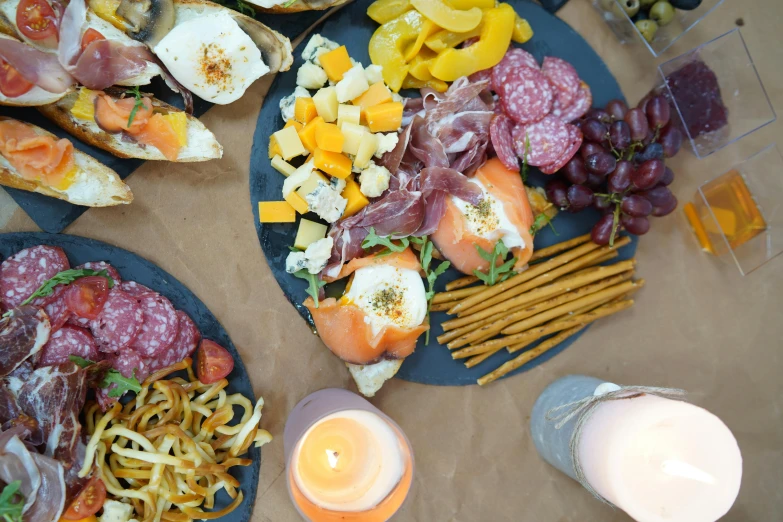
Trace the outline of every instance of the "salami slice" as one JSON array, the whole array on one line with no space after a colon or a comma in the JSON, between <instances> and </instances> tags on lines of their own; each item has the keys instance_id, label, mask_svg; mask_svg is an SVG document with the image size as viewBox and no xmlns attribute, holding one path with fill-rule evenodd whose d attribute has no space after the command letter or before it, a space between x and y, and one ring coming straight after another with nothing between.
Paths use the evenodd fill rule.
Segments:
<instances>
[{"instance_id":1,"label":"salami slice","mask_svg":"<svg viewBox=\"0 0 783 522\"><path fill-rule=\"evenodd\" d=\"M103 261L96 262L88 262L81 265L75 268L87 269L96 270L94 271L106 270L108 274L113 280L115 285L119 285L122 281L122 280L118 272L114 267L107 263Z\"/></svg>"},{"instance_id":2,"label":"salami slice","mask_svg":"<svg viewBox=\"0 0 783 522\"><path fill-rule=\"evenodd\" d=\"M548 56L543 60L542 67L542 72L548 79L555 88L555 98L561 107L568 107L575 99L579 90L580 85L580 81L578 73L572 65L566 61L556 57Z\"/></svg>"},{"instance_id":3,"label":"salami slice","mask_svg":"<svg viewBox=\"0 0 783 522\"><path fill-rule=\"evenodd\" d=\"M512 132L515 151L519 157L524 157L526 153L526 139L529 144L527 154L527 164L537 167L550 164L556 161L569 145L569 131L565 124L555 116L550 115L545 117L540 121L526 126L517 125Z\"/></svg>"},{"instance_id":4,"label":"salami slice","mask_svg":"<svg viewBox=\"0 0 783 522\"><path fill-rule=\"evenodd\" d=\"M58 273L71 267L62 248L40 245L22 250L4 261L0 266L0 298L7 309L14 308L30 296L46 281Z\"/></svg>"},{"instance_id":5,"label":"salami slice","mask_svg":"<svg viewBox=\"0 0 783 522\"><path fill-rule=\"evenodd\" d=\"M124 377L129 378L135 376L141 383L149 374L149 370L143 357L133 349L125 348L116 353L106 357L111 363L113 368L120 372Z\"/></svg>"},{"instance_id":6,"label":"salami slice","mask_svg":"<svg viewBox=\"0 0 783 522\"><path fill-rule=\"evenodd\" d=\"M492 68L478 71L474 73L469 76L469 80L473 83L487 80L491 80L492 76Z\"/></svg>"},{"instance_id":7,"label":"salami slice","mask_svg":"<svg viewBox=\"0 0 783 522\"><path fill-rule=\"evenodd\" d=\"M90 323L91 330L101 351L109 353L113 353L129 346L136 338L142 328L144 317L141 306L135 298L115 287L110 292L103 309L97 319Z\"/></svg>"},{"instance_id":8,"label":"salami slice","mask_svg":"<svg viewBox=\"0 0 783 522\"><path fill-rule=\"evenodd\" d=\"M201 339L201 335L198 328L189 316L185 312L177 311L178 323L178 333L176 338L171 346L157 357L144 359L148 370L151 373L179 362L189 356L191 356L198 346Z\"/></svg>"},{"instance_id":9,"label":"salami slice","mask_svg":"<svg viewBox=\"0 0 783 522\"><path fill-rule=\"evenodd\" d=\"M526 66L535 69L539 69L539 65L535 58L529 53L519 48L509 48L504 56L499 63L492 68L492 89L499 93L499 88L506 80L509 74L520 67Z\"/></svg>"},{"instance_id":10,"label":"salami slice","mask_svg":"<svg viewBox=\"0 0 783 522\"><path fill-rule=\"evenodd\" d=\"M502 115L496 115L492 117L490 125L490 135L491 143L497 156L507 169L518 172L520 169L518 159L514 149L514 143L512 133L513 123L508 116Z\"/></svg>"},{"instance_id":11,"label":"salami slice","mask_svg":"<svg viewBox=\"0 0 783 522\"><path fill-rule=\"evenodd\" d=\"M565 123L569 123L582 117L588 112L592 105L592 95L589 87L585 82L580 82L580 86L576 96L572 104L567 107L562 107L557 100L553 103L552 114L558 117Z\"/></svg>"},{"instance_id":12,"label":"salami slice","mask_svg":"<svg viewBox=\"0 0 783 522\"><path fill-rule=\"evenodd\" d=\"M99 353L92 336L89 332L83 329L71 326L64 326L52 334L47 344L43 348L42 355L39 362L39 366L49 366L67 362L69 361L69 356L73 355L94 361L99 358Z\"/></svg>"},{"instance_id":13,"label":"salami slice","mask_svg":"<svg viewBox=\"0 0 783 522\"><path fill-rule=\"evenodd\" d=\"M539 121L551 111L553 102L553 96L551 84L539 70L525 66L521 66L508 74L504 82L499 87L498 92L502 106L507 115L519 123L526 124Z\"/></svg>"},{"instance_id":14,"label":"salami slice","mask_svg":"<svg viewBox=\"0 0 783 522\"><path fill-rule=\"evenodd\" d=\"M51 331L55 332L61 328L73 316L66 306L65 295L65 286L59 286L55 288L54 293L45 300L43 304L44 310L49 317L51 326Z\"/></svg>"},{"instance_id":15,"label":"salami slice","mask_svg":"<svg viewBox=\"0 0 783 522\"><path fill-rule=\"evenodd\" d=\"M131 346L135 350L141 355L147 357L155 357L159 355L172 345L177 335L178 329L178 319L176 311L167 298L157 294L148 294L137 298L143 314L143 322L141 330L136 337Z\"/></svg>"},{"instance_id":16,"label":"salami slice","mask_svg":"<svg viewBox=\"0 0 783 522\"><path fill-rule=\"evenodd\" d=\"M569 144L566 149L556 161L551 164L539 168L540 171L545 174L554 174L566 165L579 150L583 141L583 136L581 130L574 125L568 124L566 126L569 132Z\"/></svg>"},{"instance_id":17,"label":"salami slice","mask_svg":"<svg viewBox=\"0 0 783 522\"><path fill-rule=\"evenodd\" d=\"M134 297L141 297L147 295L153 295L157 293L149 288L141 284L134 281L124 281L119 285L121 290L130 295Z\"/></svg>"}]
</instances>

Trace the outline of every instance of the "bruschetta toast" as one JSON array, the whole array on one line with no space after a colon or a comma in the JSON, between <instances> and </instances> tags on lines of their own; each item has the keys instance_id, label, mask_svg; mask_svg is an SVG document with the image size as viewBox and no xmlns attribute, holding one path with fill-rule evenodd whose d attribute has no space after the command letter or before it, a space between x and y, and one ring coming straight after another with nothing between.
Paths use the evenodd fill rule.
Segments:
<instances>
[{"instance_id":1,"label":"bruschetta toast","mask_svg":"<svg viewBox=\"0 0 783 522\"><path fill-rule=\"evenodd\" d=\"M348 3L349 0L255 0L249 0L247 1L260 11L265 13L276 14L289 14L314 10L324 10Z\"/></svg>"},{"instance_id":2,"label":"bruschetta toast","mask_svg":"<svg viewBox=\"0 0 783 522\"><path fill-rule=\"evenodd\" d=\"M37 106L55 102L67 94L71 88L73 80L67 72L60 65L55 54L39 50L13 37L0 33L0 105L19 106Z\"/></svg>"}]
</instances>

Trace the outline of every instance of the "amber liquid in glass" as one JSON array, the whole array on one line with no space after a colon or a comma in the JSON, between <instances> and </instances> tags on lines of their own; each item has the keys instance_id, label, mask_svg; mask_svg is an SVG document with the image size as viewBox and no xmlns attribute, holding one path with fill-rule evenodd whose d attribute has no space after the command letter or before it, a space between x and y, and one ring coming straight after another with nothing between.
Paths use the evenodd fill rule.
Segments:
<instances>
[{"instance_id":1,"label":"amber liquid in glass","mask_svg":"<svg viewBox=\"0 0 783 522\"><path fill-rule=\"evenodd\" d=\"M767 225L742 175L737 170L732 170L701 187L702 196L697 194L693 201L685 205L684 211L702 248L711 254L718 255L725 253L727 247L719 235L724 234L730 246L733 250L766 230Z\"/></svg>"}]
</instances>

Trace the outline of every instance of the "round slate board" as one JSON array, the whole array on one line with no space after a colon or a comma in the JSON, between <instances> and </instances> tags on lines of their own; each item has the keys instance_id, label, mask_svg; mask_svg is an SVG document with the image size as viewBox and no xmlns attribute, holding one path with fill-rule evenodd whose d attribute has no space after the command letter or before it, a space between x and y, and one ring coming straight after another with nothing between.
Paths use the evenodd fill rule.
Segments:
<instances>
[{"instance_id":1,"label":"round slate board","mask_svg":"<svg viewBox=\"0 0 783 522\"><path fill-rule=\"evenodd\" d=\"M290 72L278 75L270 89L258 118L250 164L250 196L258 235L269 266L287 298L297 309L302 317L312 325L309 313L301 304L306 296L306 282L285 273L285 260L294 241L298 224L260 224L258 218L258 201L280 201L284 177L271 167L267 153L269 136L284 126L278 102L294 90L297 70L303 63L300 49ZM601 59L583 38L565 23L536 4L523 0L511 0L511 4L519 15L529 21L535 33L532 40L520 46L531 53L541 62L545 56L557 56L573 64L580 76L591 88L595 106L603 106L611 99L624 98L617 82ZM444 313L433 313L431 319L432 329L429 345L424 346L424 336L420 337L416 351L406 359L396 377L423 384L444 385L468 385L516 355L500 352L474 368L466 369L462 362L453 360L447 348L438 344L435 337L443 333L440 323L450 318ZM378 25L366 15L367 2L355 2L330 17L312 31L346 46L351 57L365 65L369 65L368 42ZM535 239L536 248L542 248L588 232L599 217L596 211L587 211L576 215L562 213L552 221L558 236L550 229L543 230ZM545 362L569 346L579 336L576 335L511 374L515 374ZM441 291L446 283L462 275L450 268L438 281L437 290ZM619 260L632 258L638 240L633 236L633 241L620 252ZM541 187L547 178L532 168L529 183ZM343 290L335 284L332 289L327 288L327 295L338 295ZM319 219L313 213L307 219Z\"/></svg>"},{"instance_id":2,"label":"round slate board","mask_svg":"<svg viewBox=\"0 0 783 522\"><path fill-rule=\"evenodd\" d=\"M201 300L182 284L169 274L149 261L124 249L95 240L76 236L42 233L10 233L0 235L0 261L23 249L43 244L62 248L67 255L72 267L90 261L105 261L117 269L123 280L132 280L151 288L168 298L176 308L184 311L194 320L204 338L213 340L228 349L235 361L234 369L228 377L227 393L240 393L254 401L253 389L248 374L238 353L226 331ZM253 462L249 467L236 466L230 472L239 480L244 496L242 504L230 514L217 520L221 522L249 522L258 487L261 456L260 448L250 447L249 456ZM230 503L230 498L222 491L216 498L215 509L221 509Z\"/></svg>"}]
</instances>

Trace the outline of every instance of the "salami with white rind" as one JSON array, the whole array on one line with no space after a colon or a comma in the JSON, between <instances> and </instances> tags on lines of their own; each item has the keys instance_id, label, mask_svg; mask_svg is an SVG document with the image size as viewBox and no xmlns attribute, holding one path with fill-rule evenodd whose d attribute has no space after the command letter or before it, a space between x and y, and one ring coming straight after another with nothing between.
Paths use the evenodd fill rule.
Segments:
<instances>
[{"instance_id":1,"label":"salami with white rind","mask_svg":"<svg viewBox=\"0 0 783 522\"><path fill-rule=\"evenodd\" d=\"M527 155L527 164L537 167L555 162L565 151L569 144L569 131L565 124L555 116L549 115L538 122L525 126L519 125L514 128L513 135L515 151L521 158L525 156L526 150L526 139L529 143Z\"/></svg>"},{"instance_id":2,"label":"salami with white rind","mask_svg":"<svg viewBox=\"0 0 783 522\"><path fill-rule=\"evenodd\" d=\"M41 366L49 366L68 362L71 355L94 361L99 358L99 353L92 336L89 332L83 329L71 326L64 326L52 334L42 351L42 355L38 365Z\"/></svg>"},{"instance_id":3,"label":"salami with white rind","mask_svg":"<svg viewBox=\"0 0 783 522\"><path fill-rule=\"evenodd\" d=\"M153 295L158 293L151 289L141 284L134 281L124 281L119 285L121 290L130 295L134 297L141 297L147 295Z\"/></svg>"},{"instance_id":4,"label":"salami with white rind","mask_svg":"<svg viewBox=\"0 0 783 522\"><path fill-rule=\"evenodd\" d=\"M499 63L492 68L491 85L494 91L499 92L499 86L504 83L511 72L523 66L529 67L535 69L539 69L539 65L535 58L529 53L519 48L509 48L506 53Z\"/></svg>"},{"instance_id":5,"label":"salami with white rind","mask_svg":"<svg viewBox=\"0 0 783 522\"><path fill-rule=\"evenodd\" d=\"M554 98L551 85L544 75L538 70L524 65L509 72L502 84L498 86L498 92L500 96L500 101L506 114L517 122L524 124L537 122L550 113Z\"/></svg>"},{"instance_id":6,"label":"salami with white rind","mask_svg":"<svg viewBox=\"0 0 783 522\"><path fill-rule=\"evenodd\" d=\"M107 353L113 353L129 346L141 331L144 319L142 309L137 299L115 287L110 292L103 309L97 319L93 320L90 325L91 330L96 339L99 349Z\"/></svg>"},{"instance_id":7,"label":"salami with white rind","mask_svg":"<svg viewBox=\"0 0 783 522\"><path fill-rule=\"evenodd\" d=\"M572 104L567 107L562 107L557 100L553 103L552 114L558 117L565 123L569 123L583 117L590 109L592 105L592 95L589 86L585 83L581 81L579 90Z\"/></svg>"},{"instance_id":8,"label":"salami with white rind","mask_svg":"<svg viewBox=\"0 0 783 522\"><path fill-rule=\"evenodd\" d=\"M144 359L148 370L151 373L181 361L187 357L191 356L198 346L201 339L201 335L196 325L186 313L181 311L177 311L178 323L178 331L176 339L168 349L156 357Z\"/></svg>"},{"instance_id":9,"label":"salami with white rind","mask_svg":"<svg viewBox=\"0 0 783 522\"><path fill-rule=\"evenodd\" d=\"M155 357L159 355L172 345L177 335L178 329L178 319L176 311L167 298L157 294L143 296L136 298L143 313L143 324L131 347L144 357Z\"/></svg>"},{"instance_id":10,"label":"salami with white rind","mask_svg":"<svg viewBox=\"0 0 783 522\"><path fill-rule=\"evenodd\" d=\"M583 136L581 130L577 127L575 125L567 124L569 135L569 144L564 152L556 161L551 164L539 167L539 169L542 173L550 175L555 173L565 166L579 150L583 141Z\"/></svg>"},{"instance_id":11,"label":"salami with white rind","mask_svg":"<svg viewBox=\"0 0 783 522\"><path fill-rule=\"evenodd\" d=\"M115 285L119 285L122 281L121 276L115 268L109 264L103 261L96 262L87 262L75 268L84 269L90 269L96 271L106 270L108 274L112 279Z\"/></svg>"},{"instance_id":12,"label":"salami with white rind","mask_svg":"<svg viewBox=\"0 0 783 522\"><path fill-rule=\"evenodd\" d=\"M490 140L496 155L507 169L518 172L520 170L519 161L515 152L512 134L513 123L508 116L502 114L493 116L490 125Z\"/></svg>"},{"instance_id":13,"label":"salami with white rind","mask_svg":"<svg viewBox=\"0 0 783 522\"><path fill-rule=\"evenodd\" d=\"M115 354L110 355L107 359L112 362L112 367L121 373L124 377L129 378L135 376L141 383L149 374L148 367L143 357L134 350L126 347Z\"/></svg>"},{"instance_id":14,"label":"salami with white rind","mask_svg":"<svg viewBox=\"0 0 783 522\"><path fill-rule=\"evenodd\" d=\"M30 296L47 280L51 278L59 272L66 270L70 267L67 257L61 248L44 245L33 247L25 249L6 259L0 266L0 299L7 309L11 309L19 305Z\"/></svg>"},{"instance_id":15,"label":"salami with white rind","mask_svg":"<svg viewBox=\"0 0 783 522\"><path fill-rule=\"evenodd\" d=\"M542 65L542 72L548 79L555 88L555 97L561 107L568 107L575 99L579 90L580 84L579 75L573 66L569 63L559 58L549 56L544 58Z\"/></svg>"},{"instance_id":16,"label":"salami with white rind","mask_svg":"<svg viewBox=\"0 0 783 522\"><path fill-rule=\"evenodd\" d=\"M61 328L68 321L73 317L70 311L67 307L65 299L65 286L57 286L52 295L47 298L43 305L44 310L49 317L51 326L51 331L55 332Z\"/></svg>"}]
</instances>

